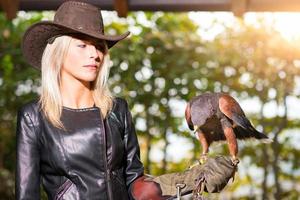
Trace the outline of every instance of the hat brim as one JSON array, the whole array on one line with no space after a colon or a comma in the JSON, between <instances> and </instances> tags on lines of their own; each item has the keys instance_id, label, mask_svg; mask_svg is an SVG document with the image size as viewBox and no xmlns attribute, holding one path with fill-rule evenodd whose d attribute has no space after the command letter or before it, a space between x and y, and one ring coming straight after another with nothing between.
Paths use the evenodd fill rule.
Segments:
<instances>
[{"instance_id":1,"label":"hat brim","mask_svg":"<svg viewBox=\"0 0 300 200\"><path fill-rule=\"evenodd\" d=\"M101 40L105 40L107 44L108 48L110 48L115 45L118 41L122 40L127 37L131 33L128 31L121 35L112 36L110 35L105 35L100 32L93 32L93 33L83 29L76 29L63 25L61 25L51 21L42 21L44 22L39 22L31 26L25 33L23 37L22 45L22 49L23 55L27 62L35 68L40 69L41 67L41 61L44 50L47 44L47 40L52 37L57 35L61 35L74 33L78 33L82 34Z\"/></svg>"}]
</instances>

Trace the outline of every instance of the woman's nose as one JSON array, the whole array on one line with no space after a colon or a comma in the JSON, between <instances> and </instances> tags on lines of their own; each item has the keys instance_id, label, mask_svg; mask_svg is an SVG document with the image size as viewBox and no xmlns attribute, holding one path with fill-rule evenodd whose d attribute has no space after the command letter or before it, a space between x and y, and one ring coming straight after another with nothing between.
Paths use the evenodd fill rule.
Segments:
<instances>
[{"instance_id":1,"label":"woman's nose","mask_svg":"<svg viewBox=\"0 0 300 200\"><path fill-rule=\"evenodd\" d=\"M98 55L96 47L93 45L89 45L89 54L90 58L98 58Z\"/></svg>"}]
</instances>

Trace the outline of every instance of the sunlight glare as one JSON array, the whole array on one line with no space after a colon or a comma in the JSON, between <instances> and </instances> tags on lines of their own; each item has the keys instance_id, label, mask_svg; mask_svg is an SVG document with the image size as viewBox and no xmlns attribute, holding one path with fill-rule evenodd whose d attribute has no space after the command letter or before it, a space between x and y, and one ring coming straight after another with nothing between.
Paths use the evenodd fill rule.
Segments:
<instances>
[{"instance_id":1,"label":"sunlight glare","mask_svg":"<svg viewBox=\"0 0 300 200\"><path fill-rule=\"evenodd\" d=\"M300 36L300 23L299 25L300 17L300 13L278 12L259 12L249 12L245 13L243 18L246 24L252 25L257 28L259 28L264 25L268 26L270 28L274 27L283 37L289 41L295 40L299 40ZM221 33L224 29L223 25L232 27L236 23L238 18L235 18L231 12L189 12L189 16L195 23L199 25L198 33L203 39L208 40L213 40L215 36Z\"/></svg>"}]
</instances>

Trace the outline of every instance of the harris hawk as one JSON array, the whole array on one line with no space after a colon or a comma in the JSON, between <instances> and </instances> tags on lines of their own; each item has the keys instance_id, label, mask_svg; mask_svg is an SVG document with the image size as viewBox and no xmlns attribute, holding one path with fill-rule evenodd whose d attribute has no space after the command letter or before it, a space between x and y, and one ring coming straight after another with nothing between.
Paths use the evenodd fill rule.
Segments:
<instances>
[{"instance_id":1,"label":"harris hawk","mask_svg":"<svg viewBox=\"0 0 300 200\"><path fill-rule=\"evenodd\" d=\"M240 162L237 156L238 152L238 146L237 139L242 139L255 138L261 140L265 143L273 142L266 135L256 130L252 125L245 115L244 112L237 101L232 97L225 93L205 93L191 99L186 106L185 117L188 125L190 129L195 131L202 147L202 155L200 160L206 160L210 144L215 141L221 141L226 140L228 144L229 150L233 164L236 165Z\"/></svg>"}]
</instances>

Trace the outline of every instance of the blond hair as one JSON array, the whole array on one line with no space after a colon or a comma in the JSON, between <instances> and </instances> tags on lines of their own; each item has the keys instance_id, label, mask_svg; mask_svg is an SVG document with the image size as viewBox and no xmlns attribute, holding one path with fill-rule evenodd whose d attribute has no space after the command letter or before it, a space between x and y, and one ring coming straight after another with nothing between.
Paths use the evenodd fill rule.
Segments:
<instances>
[{"instance_id":1,"label":"blond hair","mask_svg":"<svg viewBox=\"0 0 300 200\"><path fill-rule=\"evenodd\" d=\"M42 110L48 120L56 127L64 129L64 127L60 119L63 107L62 102L62 97L60 91L60 72L72 38L73 37L64 35L56 38L52 44L47 44L47 45L43 53L41 64L42 71L41 88L41 93L39 101ZM108 78L109 74L109 68L110 60L106 44L105 45L104 58L101 64L101 66L98 74L96 80L92 82L91 87L94 102L96 106L100 108L103 118L105 118L108 112L111 110L113 98L111 93L108 88L107 83Z\"/></svg>"}]
</instances>

